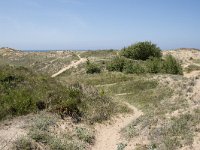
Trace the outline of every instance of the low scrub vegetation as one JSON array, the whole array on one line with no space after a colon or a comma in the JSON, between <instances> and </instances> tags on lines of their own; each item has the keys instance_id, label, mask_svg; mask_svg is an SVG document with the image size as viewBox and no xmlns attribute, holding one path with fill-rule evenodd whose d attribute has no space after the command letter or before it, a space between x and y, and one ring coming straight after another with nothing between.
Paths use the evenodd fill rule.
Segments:
<instances>
[{"instance_id":1,"label":"low scrub vegetation","mask_svg":"<svg viewBox=\"0 0 200 150\"><path fill-rule=\"evenodd\" d=\"M141 146L141 148L146 149L152 148L157 149L171 150L180 149L184 147L188 147L192 146L194 138L199 130L198 125L200 121L198 116L200 111L197 109L192 109L189 111L185 111L189 108L188 101L186 98L187 89L185 89L186 85L190 85L191 81L187 79L183 78L179 76L171 76L171 82L173 82L172 86L168 87L169 82L164 84L160 83L152 88L140 90L134 93L134 94L120 95L122 99L127 101L143 110L144 114L135 120L130 124L122 130L122 133L127 140L136 140L144 136L147 137L147 144Z\"/></svg>"},{"instance_id":2,"label":"low scrub vegetation","mask_svg":"<svg viewBox=\"0 0 200 150\"><path fill-rule=\"evenodd\" d=\"M107 70L112 71L118 71L122 72L124 70L125 62L126 64L126 59L124 57L120 57L116 56L118 57L114 57L111 62L107 64Z\"/></svg>"},{"instance_id":3,"label":"low scrub vegetation","mask_svg":"<svg viewBox=\"0 0 200 150\"><path fill-rule=\"evenodd\" d=\"M199 114L199 110L195 110L194 112L190 113L183 114L177 117L173 117L169 123L166 123L166 125L162 127L155 129L151 131L152 133L150 138L152 138L154 143L158 149L176 149L186 145L192 145L194 133L196 129L196 124L197 126L200 122Z\"/></svg>"},{"instance_id":4,"label":"low scrub vegetation","mask_svg":"<svg viewBox=\"0 0 200 150\"><path fill-rule=\"evenodd\" d=\"M97 64L91 63L88 59L86 69L86 73L90 74L99 73L101 72L101 69L100 68Z\"/></svg>"},{"instance_id":5,"label":"low scrub vegetation","mask_svg":"<svg viewBox=\"0 0 200 150\"><path fill-rule=\"evenodd\" d=\"M167 55L163 64L163 68L165 73L170 74L182 74L182 67L181 66L175 58L171 55Z\"/></svg>"},{"instance_id":6,"label":"low scrub vegetation","mask_svg":"<svg viewBox=\"0 0 200 150\"><path fill-rule=\"evenodd\" d=\"M145 73L157 73L178 74L182 74L182 68L178 61L172 56L171 55L167 55L164 59L160 58L162 57L161 49L154 44L150 42L146 41L147 42L139 42L135 44L121 50L120 54L121 56L114 57L111 61L107 63L107 67L106 67L108 71L118 71L128 73L134 73L138 74Z\"/></svg>"},{"instance_id":7,"label":"low scrub vegetation","mask_svg":"<svg viewBox=\"0 0 200 150\"><path fill-rule=\"evenodd\" d=\"M55 112L61 115L61 117L70 116L77 122L83 120L87 120L89 123L100 122L109 118L115 111L116 104L109 97L92 87L88 87L81 85L78 83L68 86L64 86L60 83L54 79L46 76L35 73L28 69L21 67L1 66L0 79L0 95L1 99L0 104L0 118L1 120L7 117L17 116L39 111L45 109L52 112Z\"/></svg>"},{"instance_id":8,"label":"low scrub vegetation","mask_svg":"<svg viewBox=\"0 0 200 150\"><path fill-rule=\"evenodd\" d=\"M12 149L20 150L25 149L30 150L42 149L57 150L83 150L88 149L89 145L92 145L94 141L94 137L93 132L90 131L90 129L78 127L70 129L73 131L67 130L60 130L59 128L55 128L55 126L58 126L59 119L57 115L48 115L48 114L44 112L40 114L33 120L33 124L32 124L27 136L17 140L14 145Z\"/></svg>"},{"instance_id":9,"label":"low scrub vegetation","mask_svg":"<svg viewBox=\"0 0 200 150\"><path fill-rule=\"evenodd\" d=\"M128 73L134 73L138 74L145 73L156 73L175 74L182 74L182 68L178 61L172 56L171 55L167 55L164 59L153 57L150 58L145 61L138 61L132 60L122 57L118 57L112 58L114 59L107 63L107 70L110 71L118 71Z\"/></svg>"}]
</instances>

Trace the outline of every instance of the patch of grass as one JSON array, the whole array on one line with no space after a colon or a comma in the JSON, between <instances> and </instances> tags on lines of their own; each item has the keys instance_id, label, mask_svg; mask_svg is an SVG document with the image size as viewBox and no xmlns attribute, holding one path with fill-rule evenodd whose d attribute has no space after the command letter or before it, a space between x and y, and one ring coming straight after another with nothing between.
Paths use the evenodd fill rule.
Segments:
<instances>
[{"instance_id":1,"label":"patch of grass","mask_svg":"<svg viewBox=\"0 0 200 150\"><path fill-rule=\"evenodd\" d=\"M194 111L191 113L189 113L183 114L177 117L173 117L170 122L165 125L165 126L152 130L151 138L153 138L158 148L159 147L161 149L174 149L179 148L186 145L191 145L193 142L194 133L196 129L196 125L197 125L200 123L199 110L198 111Z\"/></svg>"},{"instance_id":2,"label":"patch of grass","mask_svg":"<svg viewBox=\"0 0 200 150\"><path fill-rule=\"evenodd\" d=\"M171 96L172 92L169 88L160 86L157 81L144 78L138 76L138 78L133 79L129 81L119 82L115 84L101 87L102 88L104 88L105 92L110 94L116 99L129 102L129 103L137 106L145 112L149 111L149 110L154 108L152 107L157 107L158 104L164 99Z\"/></svg>"},{"instance_id":3,"label":"patch of grass","mask_svg":"<svg viewBox=\"0 0 200 150\"><path fill-rule=\"evenodd\" d=\"M90 133L89 129L78 128L81 130L76 129L76 134L72 133L67 130L61 132L61 133L54 130L53 129L52 127L56 126L58 120L57 116L53 116L49 114L43 113L38 115L37 115L33 122L32 126L29 132L27 137L19 139L14 146L14 149L20 150L23 149L32 150L41 149L58 150L84 150L88 148L88 144L92 144L94 136Z\"/></svg>"},{"instance_id":4,"label":"patch of grass","mask_svg":"<svg viewBox=\"0 0 200 150\"><path fill-rule=\"evenodd\" d=\"M96 122L101 122L110 118L112 114L118 113L116 111L121 109L117 109L121 106L113 101L111 97L107 97L105 93L97 90L95 88L91 87L83 88L83 91L85 96L82 97L82 103L79 105L82 107L79 107L80 111L83 112L83 118L88 122L92 124Z\"/></svg>"},{"instance_id":5,"label":"patch of grass","mask_svg":"<svg viewBox=\"0 0 200 150\"><path fill-rule=\"evenodd\" d=\"M80 75L78 74L71 76L64 77L63 75L60 79L64 82L67 83L73 83L78 81L79 82L88 85L97 86L110 84L114 84L119 82L128 81L129 81L135 78L138 78L138 76L130 74L126 74L119 72L103 72L99 74L80 74ZM145 76L144 74L143 76Z\"/></svg>"},{"instance_id":6,"label":"patch of grass","mask_svg":"<svg viewBox=\"0 0 200 150\"><path fill-rule=\"evenodd\" d=\"M137 93L142 91L143 92L147 90L153 89L157 87L158 83L157 82L153 80L139 79L134 79L129 81L119 82L117 83L104 88L104 89L109 92L107 93L119 94L128 93L132 95L136 95Z\"/></svg>"},{"instance_id":7,"label":"patch of grass","mask_svg":"<svg viewBox=\"0 0 200 150\"><path fill-rule=\"evenodd\" d=\"M93 133L87 129L85 128L78 128L78 126L75 130L75 134L80 140L90 144L94 144L95 140L95 137Z\"/></svg>"},{"instance_id":8,"label":"patch of grass","mask_svg":"<svg viewBox=\"0 0 200 150\"><path fill-rule=\"evenodd\" d=\"M23 150L21 149L26 150L36 150L37 148L37 146L29 139L24 137L18 140L14 143L13 149L18 150Z\"/></svg>"},{"instance_id":9,"label":"patch of grass","mask_svg":"<svg viewBox=\"0 0 200 150\"><path fill-rule=\"evenodd\" d=\"M161 118L154 114L154 113L150 114L146 114L140 117L128 126L122 130L124 136L128 139L139 136L141 132L148 129L148 138L157 150L158 149L165 149L167 150L176 149L180 148L184 146L191 145L193 142L193 138L195 134L194 134L197 128L196 127L200 122L199 112L200 112L199 110L195 110L191 113L186 113L176 117L170 118L172 119Z\"/></svg>"}]
</instances>

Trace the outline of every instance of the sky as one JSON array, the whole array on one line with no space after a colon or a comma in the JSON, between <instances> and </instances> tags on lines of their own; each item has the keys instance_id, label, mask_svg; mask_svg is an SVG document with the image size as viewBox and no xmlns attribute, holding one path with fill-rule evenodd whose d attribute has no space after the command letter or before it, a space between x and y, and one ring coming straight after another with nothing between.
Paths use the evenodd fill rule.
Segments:
<instances>
[{"instance_id":1,"label":"sky","mask_svg":"<svg viewBox=\"0 0 200 150\"><path fill-rule=\"evenodd\" d=\"M161 49L190 48L200 48L200 0L0 0L0 47L10 47L23 50L75 49L83 50L94 49L120 49L131 44L141 41L150 41L157 44Z\"/></svg>"}]
</instances>

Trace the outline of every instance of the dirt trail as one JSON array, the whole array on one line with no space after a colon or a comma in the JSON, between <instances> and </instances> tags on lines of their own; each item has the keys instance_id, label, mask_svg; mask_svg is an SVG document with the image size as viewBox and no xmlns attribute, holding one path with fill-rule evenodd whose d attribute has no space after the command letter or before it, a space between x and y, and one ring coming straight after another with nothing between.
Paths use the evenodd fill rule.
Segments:
<instances>
[{"instance_id":1,"label":"dirt trail","mask_svg":"<svg viewBox=\"0 0 200 150\"><path fill-rule=\"evenodd\" d=\"M83 63L87 61L87 59L86 58L82 58L78 55L77 55L79 58L79 60L75 62L73 61L67 66L63 68L59 71L51 76L52 77L54 78L55 77L61 74L67 70L74 67L75 68L77 68L78 65Z\"/></svg>"},{"instance_id":2,"label":"dirt trail","mask_svg":"<svg viewBox=\"0 0 200 150\"><path fill-rule=\"evenodd\" d=\"M127 103L126 103L128 107L132 109L133 110L133 114L123 115L118 116L118 118L115 118L113 123L109 124L101 124L97 125L95 129L96 129L97 133L96 140L94 147L92 147L92 150L116 150L118 145L119 144L124 140L122 139L121 138L120 133L121 129L125 127L134 120L138 118L141 114L142 116L142 112L135 107Z\"/></svg>"}]
</instances>

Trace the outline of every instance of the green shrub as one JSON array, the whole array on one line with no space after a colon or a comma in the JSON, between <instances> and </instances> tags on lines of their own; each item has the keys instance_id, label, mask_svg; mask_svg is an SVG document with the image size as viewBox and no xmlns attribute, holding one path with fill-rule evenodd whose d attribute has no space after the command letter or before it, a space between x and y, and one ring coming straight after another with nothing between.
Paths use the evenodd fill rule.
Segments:
<instances>
[{"instance_id":1,"label":"green shrub","mask_svg":"<svg viewBox=\"0 0 200 150\"><path fill-rule=\"evenodd\" d=\"M44 105L46 110L48 110L54 113L57 113L61 115L61 117L70 116L73 120L77 122L81 120L86 120L91 123L93 123L97 121L100 122L107 119L114 113L114 109L115 105L112 101L112 99L101 93L94 88L81 85L77 83L69 86L63 85L55 79L38 74L30 71L25 68L19 68L7 66L2 67L0 66L1 71L0 74L0 98L1 96L0 105L0 120L4 119L9 116L11 117L16 116L24 115L35 112L40 111L39 107Z\"/></svg>"},{"instance_id":2,"label":"green shrub","mask_svg":"<svg viewBox=\"0 0 200 150\"><path fill-rule=\"evenodd\" d=\"M108 71L118 71L122 72L124 68L125 62L126 62L125 58L121 57L114 57L107 65L106 67Z\"/></svg>"},{"instance_id":3,"label":"green shrub","mask_svg":"<svg viewBox=\"0 0 200 150\"><path fill-rule=\"evenodd\" d=\"M121 55L128 58L136 60L146 60L150 58L151 57L156 57L160 58L162 56L161 51L161 49L160 48L156 46L157 45L150 42L146 41L144 42L139 42L128 47L123 49L121 52Z\"/></svg>"},{"instance_id":4,"label":"green shrub","mask_svg":"<svg viewBox=\"0 0 200 150\"><path fill-rule=\"evenodd\" d=\"M150 73L159 73L163 72L163 61L159 58L151 58L147 60L146 63L147 72Z\"/></svg>"},{"instance_id":5,"label":"green shrub","mask_svg":"<svg viewBox=\"0 0 200 150\"><path fill-rule=\"evenodd\" d=\"M101 72L101 70L96 64L92 63L88 60L87 63L86 73L90 74L99 73Z\"/></svg>"},{"instance_id":6,"label":"green shrub","mask_svg":"<svg viewBox=\"0 0 200 150\"><path fill-rule=\"evenodd\" d=\"M124 68L123 72L124 71L126 73L130 73L130 74L134 73L138 74L145 73L145 69L142 62L134 62L129 60L129 61L126 62Z\"/></svg>"},{"instance_id":7,"label":"green shrub","mask_svg":"<svg viewBox=\"0 0 200 150\"><path fill-rule=\"evenodd\" d=\"M182 68L178 61L171 55L167 55L164 62L163 67L165 73L172 74L183 74Z\"/></svg>"}]
</instances>

